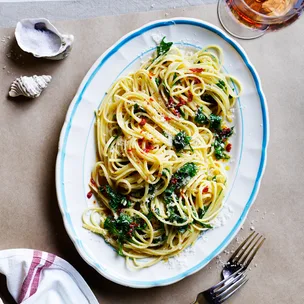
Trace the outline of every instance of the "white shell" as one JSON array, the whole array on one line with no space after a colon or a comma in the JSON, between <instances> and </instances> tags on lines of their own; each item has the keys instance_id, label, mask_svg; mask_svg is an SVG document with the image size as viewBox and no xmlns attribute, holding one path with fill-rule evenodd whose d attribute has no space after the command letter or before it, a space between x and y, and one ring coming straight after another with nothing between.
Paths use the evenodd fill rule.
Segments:
<instances>
[{"instance_id":1,"label":"white shell","mask_svg":"<svg viewBox=\"0 0 304 304\"><path fill-rule=\"evenodd\" d=\"M71 50L71 46L74 40L74 36L72 35L61 34L54 26L50 21L44 18L36 18L34 19L24 19L18 22L16 26L15 32L15 36L18 44L21 49L26 52L33 54L35 57L55 60L59 60L67 57Z\"/></svg>"},{"instance_id":2,"label":"white shell","mask_svg":"<svg viewBox=\"0 0 304 304\"><path fill-rule=\"evenodd\" d=\"M35 75L30 77L24 76L22 76L16 79L12 84L10 88L9 95L9 96L14 97L16 97L22 95L30 98L34 98L38 97L47 86L50 81L51 81L52 77L47 75L45 75L39 76Z\"/></svg>"}]
</instances>

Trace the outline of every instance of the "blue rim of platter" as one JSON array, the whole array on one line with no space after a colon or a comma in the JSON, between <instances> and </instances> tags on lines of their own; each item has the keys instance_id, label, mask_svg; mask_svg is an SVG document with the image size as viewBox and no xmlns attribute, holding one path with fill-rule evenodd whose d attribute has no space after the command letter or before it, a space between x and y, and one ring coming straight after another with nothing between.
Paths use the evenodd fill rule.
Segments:
<instances>
[{"instance_id":1,"label":"blue rim of platter","mask_svg":"<svg viewBox=\"0 0 304 304\"><path fill-rule=\"evenodd\" d=\"M60 134L59 147L56 164L56 184L57 196L65 227L78 252L85 261L105 277L116 283L126 286L138 288L147 288L172 284L200 270L206 265L226 247L237 233L245 219L248 212L256 197L265 168L266 164L266 155L269 136L268 110L265 97L263 93L260 80L255 69L251 63L242 47L221 30L213 25L201 20L189 18L174 18L170 19L154 21L128 34L123 37L99 58L87 74L69 108L64 125ZM243 211L237 222L230 232L217 248L203 260L191 268L181 273L170 278L150 282L130 280L122 280L112 275L92 258L75 232L67 206L64 185L64 171L65 151L72 123L73 118L87 88L99 70L110 57L114 54L124 45L131 40L154 28L169 26L176 24L190 25L206 29L218 35L232 46L239 54L249 70L253 78L260 100L262 113L263 131L263 135L260 164L252 191Z\"/></svg>"}]
</instances>

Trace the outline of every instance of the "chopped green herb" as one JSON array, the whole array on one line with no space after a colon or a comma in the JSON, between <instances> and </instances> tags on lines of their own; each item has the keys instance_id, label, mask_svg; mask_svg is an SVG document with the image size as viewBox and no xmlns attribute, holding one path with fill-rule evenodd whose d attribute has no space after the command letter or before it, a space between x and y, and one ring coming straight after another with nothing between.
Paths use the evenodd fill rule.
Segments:
<instances>
[{"instance_id":1,"label":"chopped green herb","mask_svg":"<svg viewBox=\"0 0 304 304\"><path fill-rule=\"evenodd\" d=\"M197 167L194 163L190 162L185 164L175 173L174 173L170 181L169 185L165 191L165 196L170 196L177 190L178 190L187 185L191 178L192 178L196 175L197 171ZM170 200L172 200L171 196Z\"/></svg>"},{"instance_id":2,"label":"chopped green herb","mask_svg":"<svg viewBox=\"0 0 304 304\"><path fill-rule=\"evenodd\" d=\"M164 88L164 92L167 98L169 99L170 97L170 92L166 85L164 81L163 80L162 84Z\"/></svg>"},{"instance_id":3,"label":"chopped green herb","mask_svg":"<svg viewBox=\"0 0 304 304\"><path fill-rule=\"evenodd\" d=\"M177 77L177 73L175 71L173 78L173 83Z\"/></svg>"},{"instance_id":4,"label":"chopped green herb","mask_svg":"<svg viewBox=\"0 0 304 304\"><path fill-rule=\"evenodd\" d=\"M170 207L168 208L167 209L167 210L169 214L168 220L171 222L182 223L186 221L186 219L185 219L179 215L177 214L177 210L174 210L177 208Z\"/></svg>"},{"instance_id":5,"label":"chopped green herb","mask_svg":"<svg viewBox=\"0 0 304 304\"><path fill-rule=\"evenodd\" d=\"M220 81L216 84L220 89L225 90L226 88L225 82L222 80L218 80Z\"/></svg>"},{"instance_id":6,"label":"chopped green herb","mask_svg":"<svg viewBox=\"0 0 304 304\"><path fill-rule=\"evenodd\" d=\"M233 134L234 127L229 128L225 128L221 129L220 124L216 123L213 127L216 133L214 135L214 144L213 142L214 150L214 154L217 159L228 159L230 158L228 154L225 153L226 149L225 148L225 140Z\"/></svg>"},{"instance_id":7,"label":"chopped green herb","mask_svg":"<svg viewBox=\"0 0 304 304\"><path fill-rule=\"evenodd\" d=\"M141 112L146 113L145 109L144 108L140 106L136 103L135 105L134 103L134 113L138 113Z\"/></svg>"},{"instance_id":8,"label":"chopped green herb","mask_svg":"<svg viewBox=\"0 0 304 304\"><path fill-rule=\"evenodd\" d=\"M199 208L198 211L198 216L201 220L207 211L210 205L207 206L203 206L203 208Z\"/></svg>"},{"instance_id":9,"label":"chopped green herb","mask_svg":"<svg viewBox=\"0 0 304 304\"><path fill-rule=\"evenodd\" d=\"M180 131L182 132L177 133L174 138L173 141L173 145L178 153L180 151L182 150L188 145L190 144L191 138L191 137L186 135L185 131Z\"/></svg>"},{"instance_id":10,"label":"chopped green herb","mask_svg":"<svg viewBox=\"0 0 304 304\"><path fill-rule=\"evenodd\" d=\"M171 171L167 168L163 168L165 169L162 171L162 176L167 176L166 172L165 172L166 170L169 174L170 172Z\"/></svg>"},{"instance_id":11,"label":"chopped green herb","mask_svg":"<svg viewBox=\"0 0 304 304\"><path fill-rule=\"evenodd\" d=\"M203 111L203 107L199 107L196 113L195 120L196 123L201 124L207 124L208 122L208 117L207 119L206 115L204 115Z\"/></svg>"},{"instance_id":12,"label":"chopped green herb","mask_svg":"<svg viewBox=\"0 0 304 304\"><path fill-rule=\"evenodd\" d=\"M213 144L214 148L214 154L217 159L229 159L230 157L225 152L225 145L222 141L220 137L217 135L216 134L215 139Z\"/></svg>"},{"instance_id":13,"label":"chopped green herb","mask_svg":"<svg viewBox=\"0 0 304 304\"><path fill-rule=\"evenodd\" d=\"M148 194L153 195L154 194L156 189L156 185L152 184L150 184L149 187Z\"/></svg>"},{"instance_id":14,"label":"chopped green herb","mask_svg":"<svg viewBox=\"0 0 304 304\"><path fill-rule=\"evenodd\" d=\"M230 127L232 128L225 128L221 130L218 134L221 139L227 138L229 137L233 134L234 128L235 127Z\"/></svg>"},{"instance_id":15,"label":"chopped green herb","mask_svg":"<svg viewBox=\"0 0 304 304\"><path fill-rule=\"evenodd\" d=\"M155 82L157 86L160 86L161 82L160 78L155 78Z\"/></svg>"},{"instance_id":16,"label":"chopped green herb","mask_svg":"<svg viewBox=\"0 0 304 304\"><path fill-rule=\"evenodd\" d=\"M107 229L109 233L115 237L117 241L118 245L118 249L117 251L119 255L123 255L122 248L123 244L127 241L130 241L136 230L143 230L145 227L143 221L142 222L140 218L132 217L122 212L117 219L115 219L111 216L107 217L104 223L104 229Z\"/></svg>"},{"instance_id":17,"label":"chopped green herb","mask_svg":"<svg viewBox=\"0 0 304 304\"><path fill-rule=\"evenodd\" d=\"M152 61L154 61L161 56L167 53L170 49L173 44L173 42L165 42L165 38L167 37L163 37L162 41L160 43L157 47L157 57Z\"/></svg>"},{"instance_id":18,"label":"chopped green herb","mask_svg":"<svg viewBox=\"0 0 304 304\"><path fill-rule=\"evenodd\" d=\"M164 137L169 138L169 135L164 131L163 130L162 134Z\"/></svg>"},{"instance_id":19,"label":"chopped green herb","mask_svg":"<svg viewBox=\"0 0 304 304\"><path fill-rule=\"evenodd\" d=\"M99 191L102 192L106 192L109 199L110 199L109 204L111 208L115 211L116 211L120 208L125 208L130 207L131 204L124 195L121 194L116 192L108 185L105 186L107 187L99 187Z\"/></svg>"},{"instance_id":20,"label":"chopped green herb","mask_svg":"<svg viewBox=\"0 0 304 304\"><path fill-rule=\"evenodd\" d=\"M209 120L210 118L210 128L215 130L218 131L221 129L221 120L222 120L221 116L216 116L218 115L211 114Z\"/></svg>"},{"instance_id":21,"label":"chopped green herb","mask_svg":"<svg viewBox=\"0 0 304 304\"><path fill-rule=\"evenodd\" d=\"M185 113L183 111L180 107L178 107L178 111L181 115L184 119L185 117Z\"/></svg>"},{"instance_id":22,"label":"chopped green herb","mask_svg":"<svg viewBox=\"0 0 304 304\"><path fill-rule=\"evenodd\" d=\"M109 145L108 148L109 149L116 140L120 135L121 134L116 134L118 135L115 135L113 139Z\"/></svg>"},{"instance_id":23,"label":"chopped green herb","mask_svg":"<svg viewBox=\"0 0 304 304\"><path fill-rule=\"evenodd\" d=\"M189 229L189 225L188 224L181 226L177 227L178 232L179 232L183 234L184 233Z\"/></svg>"},{"instance_id":24,"label":"chopped green herb","mask_svg":"<svg viewBox=\"0 0 304 304\"><path fill-rule=\"evenodd\" d=\"M155 217L152 211L150 210L148 214L145 216L149 219L147 220L151 220Z\"/></svg>"}]
</instances>

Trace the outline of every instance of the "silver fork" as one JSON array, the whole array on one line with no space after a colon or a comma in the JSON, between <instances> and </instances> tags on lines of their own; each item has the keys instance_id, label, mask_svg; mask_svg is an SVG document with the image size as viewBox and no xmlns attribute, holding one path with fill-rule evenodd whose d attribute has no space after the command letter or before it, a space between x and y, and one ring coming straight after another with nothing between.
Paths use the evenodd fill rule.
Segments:
<instances>
[{"instance_id":1,"label":"silver fork","mask_svg":"<svg viewBox=\"0 0 304 304\"><path fill-rule=\"evenodd\" d=\"M196 300L193 304L218 304L222 303L232 296L235 292L243 286L248 280L248 279L243 268L241 268L217 284L210 288L198 294Z\"/></svg>"},{"instance_id":2,"label":"silver fork","mask_svg":"<svg viewBox=\"0 0 304 304\"><path fill-rule=\"evenodd\" d=\"M240 269L246 270L253 259L257 252L261 247L266 239L265 237L254 231L240 244L240 245L233 254L227 262L224 267L222 271L222 276L224 279L228 278L232 274Z\"/></svg>"}]
</instances>

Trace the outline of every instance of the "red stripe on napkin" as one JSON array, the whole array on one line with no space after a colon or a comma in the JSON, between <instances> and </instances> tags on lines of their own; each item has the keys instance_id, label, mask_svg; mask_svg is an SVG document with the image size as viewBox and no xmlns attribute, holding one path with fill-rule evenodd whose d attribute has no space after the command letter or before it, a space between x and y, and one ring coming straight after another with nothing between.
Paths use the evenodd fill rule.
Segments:
<instances>
[{"instance_id":1,"label":"red stripe on napkin","mask_svg":"<svg viewBox=\"0 0 304 304\"><path fill-rule=\"evenodd\" d=\"M39 284L41 271L46 268L50 267L53 263L55 259L56 256L54 254L48 253L48 255L44 265L43 265L39 268L37 270L32 283L29 297L36 293Z\"/></svg>"},{"instance_id":2,"label":"red stripe on napkin","mask_svg":"<svg viewBox=\"0 0 304 304\"><path fill-rule=\"evenodd\" d=\"M18 303L21 303L24 299L29 288L30 283L32 279L36 267L40 264L42 253L43 252L35 250L33 256L33 257L29 270L25 279L23 282L18 299Z\"/></svg>"}]
</instances>

